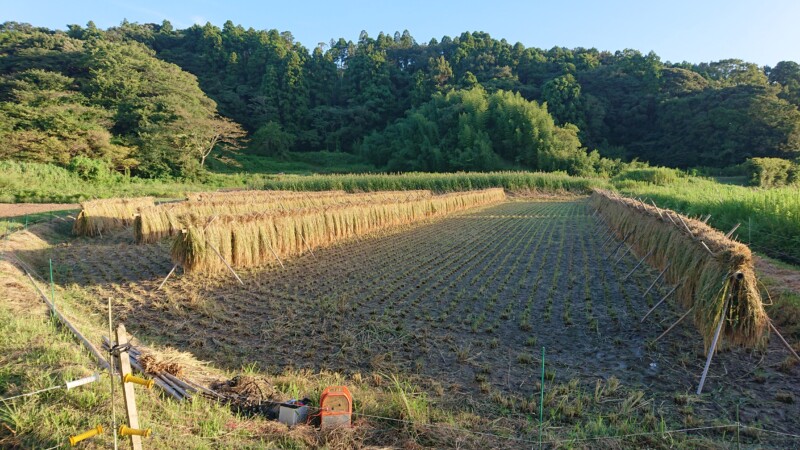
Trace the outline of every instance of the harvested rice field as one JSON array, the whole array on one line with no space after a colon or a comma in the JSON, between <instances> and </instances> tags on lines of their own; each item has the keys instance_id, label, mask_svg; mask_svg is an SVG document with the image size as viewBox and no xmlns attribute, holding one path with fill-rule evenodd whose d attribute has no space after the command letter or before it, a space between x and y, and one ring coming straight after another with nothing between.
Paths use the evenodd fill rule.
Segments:
<instances>
[{"instance_id":1,"label":"harvested rice field","mask_svg":"<svg viewBox=\"0 0 800 450\"><path fill-rule=\"evenodd\" d=\"M677 447L727 448L733 446L787 448L800 445L791 435L800 432L800 369L774 337L763 351L732 347L714 356L702 395L694 395L707 358L703 335L688 319L654 343L686 310L670 298L643 321L642 317L674 287L661 281L648 290L660 271L641 263L618 239L611 239L586 198L553 201L515 200L471 209L389 231L380 231L252 267L235 268L241 283L228 270L177 272L158 289L172 268L173 238L136 245L131 225L93 237L71 237L66 224L47 238L51 246L19 254L43 275L49 258L54 261L58 286L81 302L74 310L101 318L108 298L113 298L117 316L140 341L189 353L215 367L234 372L246 366L269 377L292 372L309 374L339 372L346 382L383 386L409 382L408 397L428 411L409 412L394 420L438 422L504 436L463 442L451 437L434 439L422 428L409 429L385 419L364 417L372 429L388 428L412 434L411 440L422 446L530 447L538 438L540 395L544 376L543 424L550 447L586 448ZM386 444L366 438L362 444Z\"/></svg>"}]
</instances>

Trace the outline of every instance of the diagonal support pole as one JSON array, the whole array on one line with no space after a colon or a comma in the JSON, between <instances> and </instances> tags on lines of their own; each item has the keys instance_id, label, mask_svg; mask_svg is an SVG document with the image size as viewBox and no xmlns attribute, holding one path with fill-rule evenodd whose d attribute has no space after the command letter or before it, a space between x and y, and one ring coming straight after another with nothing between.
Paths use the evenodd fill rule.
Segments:
<instances>
[{"instance_id":1,"label":"diagonal support pole","mask_svg":"<svg viewBox=\"0 0 800 450\"><path fill-rule=\"evenodd\" d=\"M667 294L663 296L661 300L653 306L641 320L642 324L644 322L646 318L674 292L681 284L679 283L674 286Z\"/></svg>"},{"instance_id":2,"label":"diagonal support pole","mask_svg":"<svg viewBox=\"0 0 800 450\"><path fill-rule=\"evenodd\" d=\"M655 250L652 250L649 252L643 257L641 259L638 263L622 280L623 282L627 280L641 265L654 251Z\"/></svg>"},{"instance_id":3,"label":"diagonal support pole","mask_svg":"<svg viewBox=\"0 0 800 450\"><path fill-rule=\"evenodd\" d=\"M645 292L642 297L645 298L650 291L666 272L669 268L671 264L672 263L668 263L666 266L653 282L651 284Z\"/></svg>"},{"instance_id":4,"label":"diagonal support pole","mask_svg":"<svg viewBox=\"0 0 800 450\"><path fill-rule=\"evenodd\" d=\"M714 353L717 346L723 325L726 319L730 295L726 295L726 297L720 317L711 346L708 353L705 365L697 391L697 395L701 394Z\"/></svg>"}]
</instances>

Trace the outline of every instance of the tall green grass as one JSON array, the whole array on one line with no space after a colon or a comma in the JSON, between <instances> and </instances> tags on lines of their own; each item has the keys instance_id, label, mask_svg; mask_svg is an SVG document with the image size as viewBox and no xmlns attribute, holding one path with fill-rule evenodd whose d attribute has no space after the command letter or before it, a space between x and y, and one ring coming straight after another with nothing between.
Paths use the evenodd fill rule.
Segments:
<instances>
[{"instance_id":1,"label":"tall green grass","mask_svg":"<svg viewBox=\"0 0 800 450\"><path fill-rule=\"evenodd\" d=\"M439 193L491 188L498 187L513 191L538 190L551 192L564 191L579 193L590 193L592 188L607 186L605 179L575 177L562 173L511 172L463 173L426 173L414 172L401 174L361 174L304 176L282 175L268 178L263 185L264 189L309 191L330 190L344 190L348 192L362 192L386 190L429 190Z\"/></svg>"},{"instance_id":2,"label":"tall green grass","mask_svg":"<svg viewBox=\"0 0 800 450\"><path fill-rule=\"evenodd\" d=\"M212 190L220 188L244 188L262 184L264 176L256 174L209 174L202 180L197 181L183 180L167 180L145 179L115 174L102 181L85 179L67 169L49 164L21 162L7 160L0 162L0 202L73 203L91 199L118 197L148 196L173 198L183 196L184 192L195 191Z\"/></svg>"},{"instance_id":3,"label":"tall green grass","mask_svg":"<svg viewBox=\"0 0 800 450\"><path fill-rule=\"evenodd\" d=\"M690 215L697 216L711 214L710 224L726 233L738 223L742 224L734 235L741 241L750 245L753 249L794 264L800 264L800 187L789 187L769 189L757 189L738 186L721 184L705 179L690 177L681 179L671 184L663 186L627 180L615 183L617 189L626 195L654 200L659 207L666 207Z\"/></svg>"}]
</instances>

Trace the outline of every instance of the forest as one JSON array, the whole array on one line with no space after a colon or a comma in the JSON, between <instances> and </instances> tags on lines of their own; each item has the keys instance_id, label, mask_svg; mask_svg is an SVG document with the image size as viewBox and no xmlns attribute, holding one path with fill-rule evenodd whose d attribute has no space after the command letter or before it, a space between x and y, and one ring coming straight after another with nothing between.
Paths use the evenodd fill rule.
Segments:
<instances>
[{"instance_id":1,"label":"forest","mask_svg":"<svg viewBox=\"0 0 800 450\"><path fill-rule=\"evenodd\" d=\"M658 55L630 49L615 51L557 47L547 50L515 44L474 31L418 43L407 31L373 37L362 31L357 43L340 38L307 49L287 31L246 29L229 21L220 28L209 23L179 30L166 21L160 24L123 23L103 31L92 24L67 26L63 32L15 22L0 24L0 159L50 163L95 177L113 171L145 177L195 177L204 171L210 156L221 158L234 151L281 158L296 152L323 151L354 154L384 171L535 170L611 177L632 161L681 168L703 167L722 168L741 164L753 158L800 158L800 64L786 60L768 68L736 59L696 64L663 62Z\"/></svg>"}]
</instances>

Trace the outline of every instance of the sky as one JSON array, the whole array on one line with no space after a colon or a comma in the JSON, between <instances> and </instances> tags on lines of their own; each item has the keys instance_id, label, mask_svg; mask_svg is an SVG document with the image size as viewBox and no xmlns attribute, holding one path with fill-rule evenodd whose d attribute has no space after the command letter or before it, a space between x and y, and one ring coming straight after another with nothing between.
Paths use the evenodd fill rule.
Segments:
<instances>
[{"instance_id":1,"label":"sky","mask_svg":"<svg viewBox=\"0 0 800 450\"><path fill-rule=\"evenodd\" d=\"M656 1L646 0L548 1L472 0L336 1L300 0L275 2L266 0L192 0L106 0L100 1L58 0L0 0L0 22L10 21L25 22L53 29L65 29L67 24L85 25L91 19L100 29L118 25L123 19L140 23L159 23L166 18L178 29L209 22L220 27L227 19L246 28L287 30L307 48L341 37L355 41L363 29L374 38L381 31L390 34L407 29L418 42L423 43L446 36L456 37L465 31L483 31L498 39L544 49L558 46L571 48L582 47L613 51L629 48L658 54L662 61L699 63L731 58L772 66L783 60L800 61L800 0L684 0Z\"/></svg>"}]
</instances>

